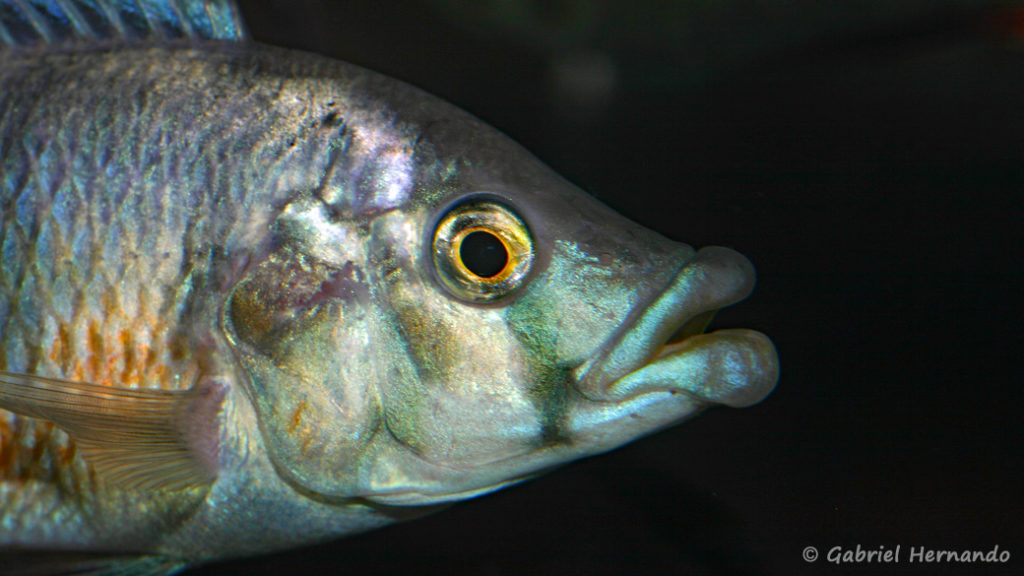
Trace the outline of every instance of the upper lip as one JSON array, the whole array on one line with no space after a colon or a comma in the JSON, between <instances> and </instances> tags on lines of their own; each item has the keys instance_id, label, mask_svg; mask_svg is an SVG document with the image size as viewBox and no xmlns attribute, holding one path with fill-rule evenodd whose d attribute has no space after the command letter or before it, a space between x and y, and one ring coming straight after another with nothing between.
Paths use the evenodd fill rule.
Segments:
<instances>
[{"instance_id":1,"label":"upper lip","mask_svg":"<svg viewBox=\"0 0 1024 576\"><path fill-rule=\"evenodd\" d=\"M753 266L747 258L732 249L712 246L703 248L675 274L668 286L651 300L638 306L615 335L612 345L576 369L576 379L581 393L594 400L610 399L609 390L617 380L645 365L668 349L673 349L686 338L701 332L712 314L719 309L743 300L753 291L755 274ZM674 335L683 337L670 345Z\"/></svg>"}]
</instances>

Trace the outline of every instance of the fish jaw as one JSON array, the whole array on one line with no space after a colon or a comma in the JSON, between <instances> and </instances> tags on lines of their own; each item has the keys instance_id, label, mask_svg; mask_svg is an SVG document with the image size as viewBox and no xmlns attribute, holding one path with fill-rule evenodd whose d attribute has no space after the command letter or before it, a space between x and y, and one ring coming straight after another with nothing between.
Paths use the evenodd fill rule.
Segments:
<instances>
[{"instance_id":1,"label":"fish jaw","mask_svg":"<svg viewBox=\"0 0 1024 576\"><path fill-rule=\"evenodd\" d=\"M537 476L576 459L606 452L678 423L716 404L740 408L758 403L773 390L779 375L778 356L770 339L757 331L742 329L721 330L709 333L690 333L695 323L702 329L706 319L718 309L746 298L754 287L754 268L745 257L728 248L708 247L683 260L680 269L668 279L665 287L643 302L638 303L609 342L575 370L561 435L528 452L489 462L483 467L449 468L425 461L406 451L392 451L377 460L383 464L365 483L371 488L361 496L370 502L392 506L412 506L452 502L485 494Z\"/></svg>"},{"instance_id":2,"label":"fish jaw","mask_svg":"<svg viewBox=\"0 0 1024 576\"><path fill-rule=\"evenodd\" d=\"M747 258L728 248L709 247L703 249L677 273L666 288L650 302L637 308L609 346L576 370L577 388L586 398L599 402L619 402L650 392L687 393L700 402L741 407L756 404L771 392L778 378L779 370L776 350L770 340L758 331L740 329L690 335L669 344L675 334L692 330L693 323L706 324L706 320L717 310L745 299L754 288L754 268Z\"/></svg>"},{"instance_id":3,"label":"fish jaw","mask_svg":"<svg viewBox=\"0 0 1024 576\"><path fill-rule=\"evenodd\" d=\"M608 390L609 394L625 399L656 391L690 394L698 401L710 404L721 404L737 408L748 407L761 401L774 389L779 373L777 355L772 343L763 333L745 329L730 329L690 337L680 343L666 346L655 360L617 380Z\"/></svg>"},{"instance_id":4,"label":"fish jaw","mask_svg":"<svg viewBox=\"0 0 1024 576\"><path fill-rule=\"evenodd\" d=\"M747 258L729 248L709 247L699 250L651 301L638 305L611 342L576 370L576 390L581 397L568 417L568 429L573 441L567 448L575 458L602 453L681 422L716 404L744 408L758 403L773 391L779 376L778 354L772 342L762 333L747 329L724 329L709 333L701 332L716 310L747 298L755 286L754 268Z\"/></svg>"}]
</instances>

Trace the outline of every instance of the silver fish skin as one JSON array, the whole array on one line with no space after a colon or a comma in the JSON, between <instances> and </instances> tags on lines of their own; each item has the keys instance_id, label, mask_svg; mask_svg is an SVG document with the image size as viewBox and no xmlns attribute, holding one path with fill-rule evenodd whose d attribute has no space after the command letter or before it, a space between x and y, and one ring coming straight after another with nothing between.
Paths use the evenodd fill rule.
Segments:
<instances>
[{"instance_id":1,"label":"silver fish skin","mask_svg":"<svg viewBox=\"0 0 1024 576\"><path fill-rule=\"evenodd\" d=\"M102 467L64 426L20 412L1 392L0 453L0 549L112 553L167 559L176 569L221 558L254 555L363 531L516 483L572 460L606 451L679 422L711 405L748 406L767 396L778 378L777 354L768 338L749 329L702 333L713 311L747 297L753 287L754 271L747 259L726 248L692 249L626 220L562 179L511 140L460 110L400 82L323 57L252 44L194 41L44 46L3 54L0 71L0 373L52 379L47 391L78 382L120 390L202 392L175 424L193 465L209 472L209 481L169 485L147 475L145 459L111 481ZM508 261L496 275L477 274L463 251L473 231L499 239Z\"/></svg>"}]
</instances>

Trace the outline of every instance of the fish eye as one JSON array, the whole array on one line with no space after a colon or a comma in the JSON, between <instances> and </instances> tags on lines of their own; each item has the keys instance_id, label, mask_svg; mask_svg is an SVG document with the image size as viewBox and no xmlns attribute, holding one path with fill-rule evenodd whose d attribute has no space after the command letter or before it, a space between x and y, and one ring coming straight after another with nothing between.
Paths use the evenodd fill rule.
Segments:
<instances>
[{"instance_id":1,"label":"fish eye","mask_svg":"<svg viewBox=\"0 0 1024 576\"><path fill-rule=\"evenodd\" d=\"M432 244L432 259L439 281L454 295L462 299L477 302L491 302L510 294L524 284L534 259L533 239L524 221L507 206L491 199L480 199L456 205L442 217L435 228Z\"/></svg>"},{"instance_id":2,"label":"fish eye","mask_svg":"<svg viewBox=\"0 0 1024 576\"><path fill-rule=\"evenodd\" d=\"M494 234L485 230L474 230L462 237L459 252L460 260L470 273L481 278L491 278L497 275L506 268L509 259L508 250L502 240Z\"/></svg>"}]
</instances>

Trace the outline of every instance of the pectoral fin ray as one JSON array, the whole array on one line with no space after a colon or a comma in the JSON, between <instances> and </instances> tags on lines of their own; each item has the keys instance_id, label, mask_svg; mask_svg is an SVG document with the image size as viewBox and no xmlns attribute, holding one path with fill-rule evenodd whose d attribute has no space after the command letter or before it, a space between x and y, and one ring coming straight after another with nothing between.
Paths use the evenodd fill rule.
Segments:
<instances>
[{"instance_id":1,"label":"pectoral fin ray","mask_svg":"<svg viewBox=\"0 0 1024 576\"><path fill-rule=\"evenodd\" d=\"M85 459L95 470L99 478L121 488L178 490L210 484L217 475L219 428L217 418L225 393L224 386L206 381L188 390L180 391L122 388L0 371L0 408L20 415L51 421L74 439Z\"/></svg>"}]
</instances>

